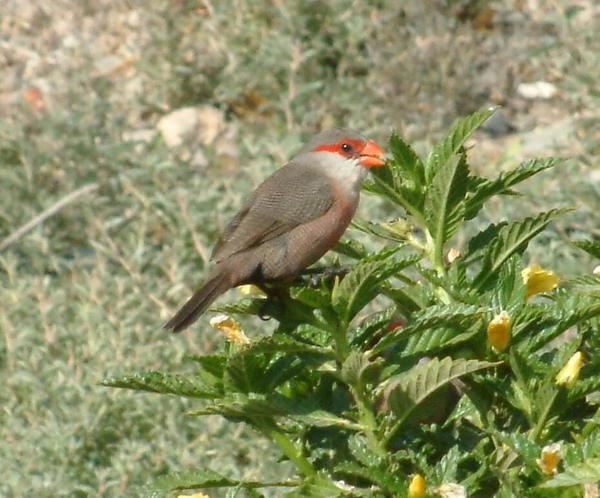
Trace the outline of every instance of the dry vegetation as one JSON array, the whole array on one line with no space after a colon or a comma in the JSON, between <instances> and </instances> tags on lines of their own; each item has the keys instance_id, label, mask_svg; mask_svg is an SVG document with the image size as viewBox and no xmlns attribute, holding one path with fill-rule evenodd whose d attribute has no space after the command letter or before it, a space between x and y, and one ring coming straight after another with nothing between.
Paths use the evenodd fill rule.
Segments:
<instances>
[{"instance_id":1,"label":"dry vegetation","mask_svg":"<svg viewBox=\"0 0 600 498\"><path fill-rule=\"evenodd\" d=\"M297 2L236 0L218 1L6 1L0 14L0 240L77 189L93 184L88 193L0 249L0 366L2 370L0 458L2 496L125 496L151 476L192 465L209 465L235 477L276 476L281 470L268 465L270 447L255 435L216 418L200 421L183 417L179 400L118 392L97 386L104 375L154 368L174 370L185 354L218 348L222 340L202 322L192 331L176 337L166 336L159 326L203 276L207 251L219 230L252 186L286 159L307 135L320 128L341 125L357 127L384 142L392 129L424 149L453 118L492 102L503 106L502 116L477 136L479 155L473 158L481 173L493 172L527 157L559 154L573 158L565 166L529 185L535 207L577 204L579 210L565 218L530 250L531 257L566 274L591 263L563 241L567 235L600 235L596 216L600 206L600 79L600 10L593 1L357 1L345 0ZM214 110L196 116L198 133L186 134L175 147L159 122L173 111L190 105ZM518 211L534 209L528 200L504 201L490 205L485 215L496 220ZM359 216L385 218L385 207L366 198ZM522 85L541 81L551 84L549 97L528 94Z\"/></svg>"}]
</instances>

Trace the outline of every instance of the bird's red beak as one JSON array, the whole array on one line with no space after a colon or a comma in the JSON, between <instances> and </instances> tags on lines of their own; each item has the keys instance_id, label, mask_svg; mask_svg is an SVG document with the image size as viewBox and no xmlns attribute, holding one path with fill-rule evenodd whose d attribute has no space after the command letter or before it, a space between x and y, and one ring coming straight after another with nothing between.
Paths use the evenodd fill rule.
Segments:
<instances>
[{"instance_id":1,"label":"bird's red beak","mask_svg":"<svg viewBox=\"0 0 600 498\"><path fill-rule=\"evenodd\" d=\"M376 167L381 166L385 164L383 157L384 153L383 149L376 143L372 140L368 140L362 150L360 154L360 165L367 167Z\"/></svg>"}]
</instances>

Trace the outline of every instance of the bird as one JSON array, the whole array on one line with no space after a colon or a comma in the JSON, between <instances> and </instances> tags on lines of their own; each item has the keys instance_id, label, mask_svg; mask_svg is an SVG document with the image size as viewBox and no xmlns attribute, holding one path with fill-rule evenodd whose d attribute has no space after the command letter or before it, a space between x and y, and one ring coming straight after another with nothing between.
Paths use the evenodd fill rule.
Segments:
<instances>
[{"instance_id":1,"label":"bird","mask_svg":"<svg viewBox=\"0 0 600 498\"><path fill-rule=\"evenodd\" d=\"M385 162L383 148L354 129L337 128L321 132L308 141L290 161L276 171L254 190L237 214L230 220L214 247L210 259L215 265L205 282L163 327L176 333L188 327L224 292L240 285L252 284L259 285L293 278L319 259L336 244L348 226L358 206L361 187L369 168L383 166Z\"/></svg>"}]
</instances>

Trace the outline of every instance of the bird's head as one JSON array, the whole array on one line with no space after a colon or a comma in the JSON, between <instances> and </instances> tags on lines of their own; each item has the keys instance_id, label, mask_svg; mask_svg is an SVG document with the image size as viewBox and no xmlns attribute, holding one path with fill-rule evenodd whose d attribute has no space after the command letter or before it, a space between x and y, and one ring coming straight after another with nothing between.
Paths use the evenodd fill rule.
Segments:
<instances>
[{"instance_id":1,"label":"bird's head","mask_svg":"<svg viewBox=\"0 0 600 498\"><path fill-rule=\"evenodd\" d=\"M305 152L325 152L336 154L342 158L347 159L358 165L368 168L382 166L385 162L383 157L384 153L383 149L375 142L366 138L361 134L354 130L344 129L333 129L316 134L306 145L302 151Z\"/></svg>"}]
</instances>

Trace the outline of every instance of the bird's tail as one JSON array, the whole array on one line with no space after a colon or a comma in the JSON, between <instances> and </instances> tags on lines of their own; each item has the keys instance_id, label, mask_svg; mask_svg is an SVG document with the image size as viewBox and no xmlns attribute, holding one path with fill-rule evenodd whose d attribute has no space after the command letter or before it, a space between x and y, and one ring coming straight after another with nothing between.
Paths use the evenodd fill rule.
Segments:
<instances>
[{"instance_id":1,"label":"bird's tail","mask_svg":"<svg viewBox=\"0 0 600 498\"><path fill-rule=\"evenodd\" d=\"M193 323L214 301L219 296L231 287L230 280L226 272L220 271L214 275L197 291L193 295L181 308L162 328L169 329L174 332L178 332L184 329Z\"/></svg>"}]
</instances>

